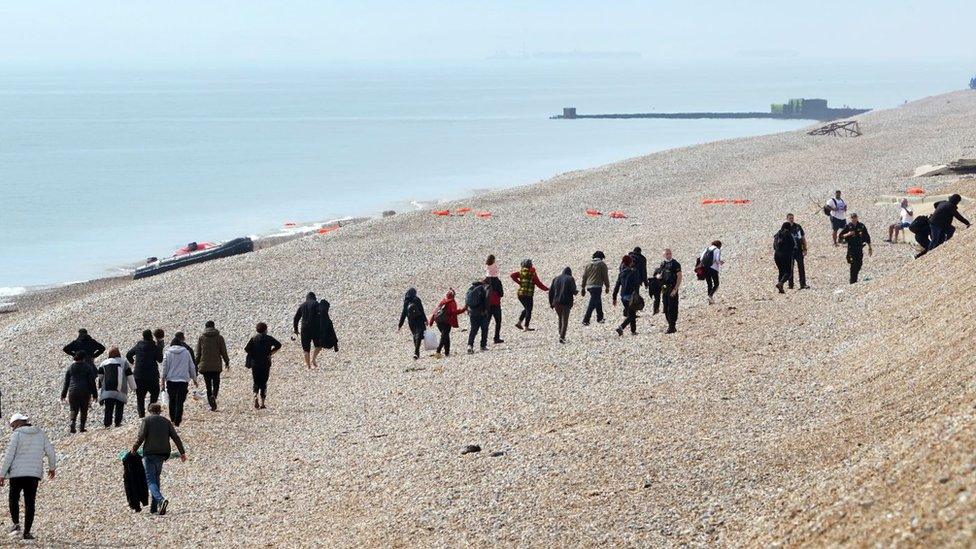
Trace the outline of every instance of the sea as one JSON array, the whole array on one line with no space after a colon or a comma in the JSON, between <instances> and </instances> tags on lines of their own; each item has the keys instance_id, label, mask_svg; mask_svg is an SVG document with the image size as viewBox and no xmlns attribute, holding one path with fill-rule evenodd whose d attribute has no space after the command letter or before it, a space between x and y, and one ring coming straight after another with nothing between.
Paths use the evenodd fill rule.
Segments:
<instances>
[{"instance_id":1,"label":"sea","mask_svg":"<svg viewBox=\"0 0 976 549\"><path fill-rule=\"evenodd\" d=\"M580 113L769 110L769 105L800 97L829 99L831 106L886 108L914 99L966 87L975 65L951 61L862 61L734 57L726 60L668 62L637 59L489 59L460 62L336 64L311 68L139 69L4 69L0 77L0 299L32 288L117 275L150 256L166 257L187 243L272 233L285 225L429 207L435 201L476 196L479 191L531 183L561 173L676 147L723 139L793 130L812 122L759 120L550 120L565 107L576 107Z\"/></svg>"}]
</instances>

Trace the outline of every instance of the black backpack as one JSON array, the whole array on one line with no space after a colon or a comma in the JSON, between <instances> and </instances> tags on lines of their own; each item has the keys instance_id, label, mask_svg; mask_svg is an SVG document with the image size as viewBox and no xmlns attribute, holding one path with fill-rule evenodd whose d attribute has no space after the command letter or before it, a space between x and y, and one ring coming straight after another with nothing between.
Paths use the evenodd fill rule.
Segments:
<instances>
[{"instance_id":1,"label":"black backpack","mask_svg":"<svg viewBox=\"0 0 976 549\"><path fill-rule=\"evenodd\" d=\"M412 321L416 321L419 319L423 319L423 313L420 305L415 301L411 301L407 307L407 315L408 319Z\"/></svg>"},{"instance_id":2,"label":"black backpack","mask_svg":"<svg viewBox=\"0 0 976 549\"><path fill-rule=\"evenodd\" d=\"M487 301L487 296L484 286L479 284L470 288L469 289L466 294L465 304L470 311L480 312L485 308Z\"/></svg>"},{"instance_id":3,"label":"black backpack","mask_svg":"<svg viewBox=\"0 0 976 549\"><path fill-rule=\"evenodd\" d=\"M794 246L793 237L789 234L783 234L782 232L778 232L774 237L774 249L777 254L786 255L792 253Z\"/></svg>"},{"instance_id":4,"label":"black backpack","mask_svg":"<svg viewBox=\"0 0 976 549\"><path fill-rule=\"evenodd\" d=\"M705 251L701 260L702 265L707 268L712 266L714 262L714 249L710 247Z\"/></svg>"},{"instance_id":5,"label":"black backpack","mask_svg":"<svg viewBox=\"0 0 976 549\"><path fill-rule=\"evenodd\" d=\"M441 324L447 322L447 318L446 305L441 305L436 310L433 317L435 322Z\"/></svg>"}]
</instances>

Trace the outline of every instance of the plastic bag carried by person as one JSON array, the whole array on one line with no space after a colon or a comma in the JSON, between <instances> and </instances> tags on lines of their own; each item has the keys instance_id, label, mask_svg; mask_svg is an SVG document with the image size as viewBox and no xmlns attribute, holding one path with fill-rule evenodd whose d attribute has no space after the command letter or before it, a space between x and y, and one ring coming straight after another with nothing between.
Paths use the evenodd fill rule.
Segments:
<instances>
[{"instance_id":1,"label":"plastic bag carried by person","mask_svg":"<svg viewBox=\"0 0 976 549\"><path fill-rule=\"evenodd\" d=\"M428 328L424 334L424 346L425 350L436 350L439 344L439 332L435 330Z\"/></svg>"}]
</instances>

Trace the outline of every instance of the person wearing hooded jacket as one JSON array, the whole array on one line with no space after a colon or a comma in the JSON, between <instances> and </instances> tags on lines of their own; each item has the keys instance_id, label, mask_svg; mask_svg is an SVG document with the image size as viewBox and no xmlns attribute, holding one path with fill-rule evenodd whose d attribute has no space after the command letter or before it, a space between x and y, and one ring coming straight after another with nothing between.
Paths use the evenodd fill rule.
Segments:
<instances>
[{"instance_id":1,"label":"person wearing hooded jacket","mask_svg":"<svg viewBox=\"0 0 976 549\"><path fill-rule=\"evenodd\" d=\"M268 325L262 321L256 324L256 334L249 340L244 349L247 356L245 365L251 370L253 385L253 404L255 409L262 409L266 408L265 402L267 390L267 383L269 378L273 355L279 351L282 346L280 342L267 333Z\"/></svg>"},{"instance_id":2,"label":"person wearing hooded jacket","mask_svg":"<svg viewBox=\"0 0 976 549\"><path fill-rule=\"evenodd\" d=\"M108 353L108 358L100 363L98 370L99 402L104 408L104 419L103 424L105 428L112 426L114 416L114 426L121 427L124 406L127 401L127 394L130 389L135 390L136 386L132 370L126 361L122 358L118 348L113 346Z\"/></svg>"},{"instance_id":3,"label":"person wearing hooded jacket","mask_svg":"<svg viewBox=\"0 0 976 549\"><path fill-rule=\"evenodd\" d=\"M582 321L583 325L589 325L594 311L596 312L598 323L604 323L604 315L601 291L610 294L610 288L608 268L605 262L605 254L601 251L595 251L590 262L584 270L581 282L581 296L589 292L589 301Z\"/></svg>"},{"instance_id":4,"label":"person wearing hooded jacket","mask_svg":"<svg viewBox=\"0 0 976 549\"><path fill-rule=\"evenodd\" d=\"M429 319L428 326L432 326L436 324L440 334L439 344L436 350L436 356L440 356L442 349L444 352L444 356L450 356L450 335L452 328L458 328L458 315L463 314L468 309L465 307L458 309L455 297L455 290L449 289L445 296L440 302Z\"/></svg>"},{"instance_id":5,"label":"person wearing hooded jacket","mask_svg":"<svg viewBox=\"0 0 976 549\"><path fill-rule=\"evenodd\" d=\"M642 281L634 264L634 259L630 254L622 258L616 283L613 292L613 303L616 307L619 294L623 307L624 321L616 330L618 336L622 336L625 328L629 326L632 334L637 334L637 309L632 306L634 299L639 293Z\"/></svg>"},{"instance_id":6,"label":"person wearing hooded jacket","mask_svg":"<svg viewBox=\"0 0 976 549\"><path fill-rule=\"evenodd\" d=\"M319 300L318 317L318 327L313 341L315 348L312 355L312 361L313 367L318 368L316 360L317 356L322 349L334 349L334 352L339 353L339 348L338 341L333 322L330 316L330 303L324 299Z\"/></svg>"},{"instance_id":7,"label":"person wearing hooded jacket","mask_svg":"<svg viewBox=\"0 0 976 549\"><path fill-rule=\"evenodd\" d=\"M198 386L196 365L185 343L185 335L181 332L177 332L171 343L164 352L163 367L161 378L161 385L165 387L168 397L168 406L170 418L177 427L182 423L185 402L188 392L189 381L193 382L194 386Z\"/></svg>"},{"instance_id":8,"label":"person wearing hooded jacket","mask_svg":"<svg viewBox=\"0 0 976 549\"><path fill-rule=\"evenodd\" d=\"M199 372L204 379L208 402L212 411L217 411L217 400L220 388L221 374L224 368L230 371L230 363L225 340L215 326L214 321L206 321L204 333L198 338L196 349L196 355Z\"/></svg>"},{"instance_id":9,"label":"person wearing hooded jacket","mask_svg":"<svg viewBox=\"0 0 976 549\"><path fill-rule=\"evenodd\" d=\"M318 312L319 308L316 296L313 292L308 292L306 299L299 307L294 316L293 323L293 334L299 335L307 369L312 369L311 354L311 349L314 337L318 328ZM299 323L302 327L299 333ZM292 337L293 342L296 338Z\"/></svg>"},{"instance_id":10,"label":"person wearing hooded jacket","mask_svg":"<svg viewBox=\"0 0 976 549\"><path fill-rule=\"evenodd\" d=\"M154 339L154 333L148 329L143 331L141 340L134 345L126 354L126 359L130 365L133 365L133 374L135 385L137 411L140 418L145 417L145 397L149 394L149 403L155 403L158 399L160 388L159 382L160 376L159 365L163 360L163 350Z\"/></svg>"},{"instance_id":11,"label":"person wearing hooded jacket","mask_svg":"<svg viewBox=\"0 0 976 549\"><path fill-rule=\"evenodd\" d=\"M486 260L485 267L485 275L488 286L488 302L489 328L492 320L495 322L494 331L493 343L498 344L504 343L500 335L502 319L502 313L501 300L504 295L504 289L499 277L499 268L494 255L489 255Z\"/></svg>"},{"instance_id":12,"label":"person wearing hooded jacket","mask_svg":"<svg viewBox=\"0 0 976 549\"><path fill-rule=\"evenodd\" d=\"M535 288L548 292L549 289L542 283L537 274L531 259L526 259L521 262L520 270L510 274L510 278L520 286L517 292L518 298L523 307L523 311L520 314L516 327L520 330L529 331L534 331L530 326L532 312L534 304L534 292Z\"/></svg>"},{"instance_id":13,"label":"person wearing hooded jacket","mask_svg":"<svg viewBox=\"0 0 976 549\"><path fill-rule=\"evenodd\" d=\"M779 293L785 293L784 286L792 277L792 268L794 253L794 240L792 230L792 225L788 222L784 222L778 232L773 235L773 243L774 261L778 270L778 281L775 287Z\"/></svg>"},{"instance_id":14,"label":"person wearing hooded jacket","mask_svg":"<svg viewBox=\"0 0 976 549\"><path fill-rule=\"evenodd\" d=\"M474 354L474 341L480 331L481 336L480 341L480 351L488 350L487 343L489 319L489 306L488 295L490 291L490 282L485 279L473 281L466 294L465 307L468 313L470 322L470 328L468 336L468 354Z\"/></svg>"},{"instance_id":15,"label":"person wearing hooded jacket","mask_svg":"<svg viewBox=\"0 0 976 549\"><path fill-rule=\"evenodd\" d=\"M556 311L558 319L559 343L565 343L566 334L568 329L569 317L574 302L574 298L578 290L575 279L572 275L571 268L567 266L563 269L562 274L553 279L549 287L548 295L550 307Z\"/></svg>"},{"instance_id":16,"label":"person wearing hooded jacket","mask_svg":"<svg viewBox=\"0 0 976 549\"><path fill-rule=\"evenodd\" d=\"M414 349L414 361L420 358L420 346L424 338L427 317L424 311L422 302L418 296L415 288L409 288L404 295L402 310L398 326L398 331L402 329L404 322L406 321L411 332Z\"/></svg>"},{"instance_id":17,"label":"person wearing hooded jacket","mask_svg":"<svg viewBox=\"0 0 976 549\"><path fill-rule=\"evenodd\" d=\"M91 402L97 399L96 371L92 369L87 361L87 355L82 351L76 351L73 361L66 370L61 395L61 401L69 403L70 411L70 433L76 433L76 421L80 418L80 431L85 433L88 412Z\"/></svg>"},{"instance_id":18,"label":"person wearing hooded jacket","mask_svg":"<svg viewBox=\"0 0 976 549\"><path fill-rule=\"evenodd\" d=\"M957 194L952 194L948 200L937 203L934 212L929 216L930 232L930 242L928 250L933 250L941 244L950 239L955 230L953 226L953 219L958 220L968 228L970 226L970 222L958 212L958 205L961 201L961 195Z\"/></svg>"},{"instance_id":19,"label":"person wearing hooded jacket","mask_svg":"<svg viewBox=\"0 0 976 549\"><path fill-rule=\"evenodd\" d=\"M102 344L91 337L86 328L79 328L77 338L63 347L63 352L73 357L77 352L81 352L85 354L85 361L91 368L93 372L96 370L94 360L105 352L106 348Z\"/></svg>"},{"instance_id":20,"label":"person wearing hooded jacket","mask_svg":"<svg viewBox=\"0 0 976 549\"><path fill-rule=\"evenodd\" d=\"M13 432L6 448L3 461L0 465L0 488L10 479L10 495L9 499L10 513L13 524L9 532L11 536L21 532L19 516L20 493L23 493L25 505L23 539L28 540L34 539L31 529L34 521L36 496L39 482L44 475L43 462L45 455L48 463L47 473L48 479L54 480L57 464L56 452L46 434L37 427L32 425L27 415L14 413L9 422Z\"/></svg>"},{"instance_id":21,"label":"person wearing hooded jacket","mask_svg":"<svg viewBox=\"0 0 976 549\"><path fill-rule=\"evenodd\" d=\"M628 254L634 259L634 269L636 270L637 274L641 281L641 285L646 286L648 278L647 263L647 258L642 254L642 250L640 247L636 247Z\"/></svg>"}]
</instances>

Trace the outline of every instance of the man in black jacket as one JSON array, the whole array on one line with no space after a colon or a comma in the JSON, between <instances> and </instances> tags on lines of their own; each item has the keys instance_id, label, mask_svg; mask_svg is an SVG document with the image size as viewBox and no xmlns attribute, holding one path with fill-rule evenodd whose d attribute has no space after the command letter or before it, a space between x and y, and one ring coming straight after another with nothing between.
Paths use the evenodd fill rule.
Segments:
<instances>
[{"instance_id":1,"label":"man in black jacket","mask_svg":"<svg viewBox=\"0 0 976 549\"><path fill-rule=\"evenodd\" d=\"M70 356L74 357L77 352L81 352L85 354L85 361L89 364L93 371L97 371L93 360L106 351L105 346L93 339L85 328L78 329L78 337L68 344L63 347L63 351Z\"/></svg>"},{"instance_id":2,"label":"man in black jacket","mask_svg":"<svg viewBox=\"0 0 976 549\"><path fill-rule=\"evenodd\" d=\"M679 290L683 277L680 263L673 258L672 249L665 249L663 253L663 261L655 272L657 277L660 281L664 313L668 324L668 328L665 333L671 334L676 332L676 324L678 316Z\"/></svg>"},{"instance_id":3,"label":"man in black jacket","mask_svg":"<svg viewBox=\"0 0 976 549\"><path fill-rule=\"evenodd\" d=\"M636 247L628 254L634 259L634 268L640 280L641 285L647 285L648 278L647 265L647 258L642 254L642 250L640 247Z\"/></svg>"},{"instance_id":4,"label":"man in black jacket","mask_svg":"<svg viewBox=\"0 0 976 549\"><path fill-rule=\"evenodd\" d=\"M958 205L961 201L961 196L958 194L953 194L948 200L937 203L935 210L929 217L930 229L931 230L929 250L932 250L949 239L954 232L953 219L957 219L969 228L970 222L958 212Z\"/></svg>"},{"instance_id":5,"label":"man in black jacket","mask_svg":"<svg viewBox=\"0 0 976 549\"><path fill-rule=\"evenodd\" d=\"M307 369L312 369L311 356L311 348L319 327L319 315L318 317L319 305L316 297L313 292L309 292L304 303L297 310L293 320L293 329L295 335L300 335L301 344ZM301 325L301 330L299 333L299 322Z\"/></svg>"},{"instance_id":6,"label":"man in black jacket","mask_svg":"<svg viewBox=\"0 0 976 549\"><path fill-rule=\"evenodd\" d=\"M159 365L163 359L162 351L153 338L153 333L149 330L143 330L142 339L131 349L126 354L126 359L130 364L134 364L133 373L136 384L137 411L140 418L145 416L145 398L148 393L150 400L150 404L157 402L160 390L160 378Z\"/></svg>"},{"instance_id":7,"label":"man in black jacket","mask_svg":"<svg viewBox=\"0 0 976 549\"><path fill-rule=\"evenodd\" d=\"M870 236L865 225L859 222L857 213L852 213L850 217L850 221L838 235L839 240L847 243L848 248L847 253L847 260L850 265L850 284L857 283L859 273L863 264L863 247L867 244L869 256L873 254Z\"/></svg>"},{"instance_id":8,"label":"man in black jacket","mask_svg":"<svg viewBox=\"0 0 976 549\"><path fill-rule=\"evenodd\" d=\"M792 226L790 230L793 241L793 255L792 262L795 262L796 268L799 278L800 289L808 289L809 287L806 282L804 259L807 251L807 244L802 226L795 222L794 214L788 213L785 220ZM790 289L794 288L793 268L791 271L788 285Z\"/></svg>"}]
</instances>

